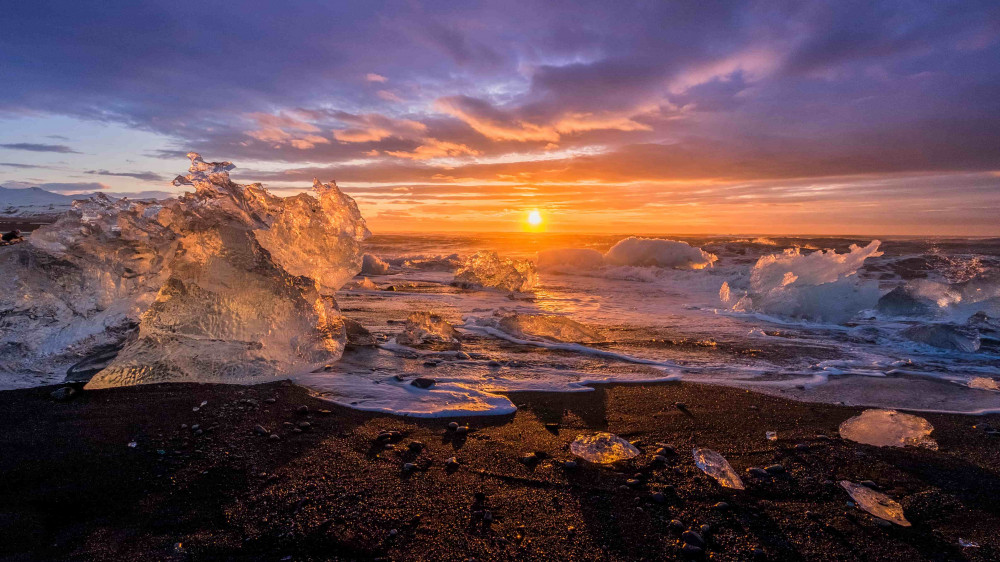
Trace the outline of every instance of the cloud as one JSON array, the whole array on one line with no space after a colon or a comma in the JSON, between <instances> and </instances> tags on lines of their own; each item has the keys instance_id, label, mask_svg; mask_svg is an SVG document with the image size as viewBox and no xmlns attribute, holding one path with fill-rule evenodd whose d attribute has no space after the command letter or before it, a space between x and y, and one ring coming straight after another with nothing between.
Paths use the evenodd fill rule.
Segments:
<instances>
[{"instance_id":1,"label":"cloud","mask_svg":"<svg viewBox=\"0 0 1000 562\"><path fill-rule=\"evenodd\" d=\"M346 143L364 143L377 141L392 137L408 139L419 138L427 132L427 126L420 122L407 119L396 119L377 114L361 114L357 115L344 112L336 112L332 116L342 123L348 125L347 128L335 130L333 134L336 140Z\"/></svg>"},{"instance_id":2,"label":"cloud","mask_svg":"<svg viewBox=\"0 0 1000 562\"><path fill-rule=\"evenodd\" d=\"M152 172L113 172L103 169L98 170L90 170L83 172L87 174L123 177L128 177L149 182L164 182L168 180L159 174Z\"/></svg>"},{"instance_id":3,"label":"cloud","mask_svg":"<svg viewBox=\"0 0 1000 562\"><path fill-rule=\"evenodd\" d=\"M442 141L430 138L425 140L424 144L419 145L412 151L387 151L387 154L399 158L415 160L424 160L443 157L453 157L467 155L478 155L480 152L465 145Z\"/></svg>"},{"instance_id":4,"label":"cloud","mask_svg":"<svg viewBox=\"0 0 1000 562\"><path fill-rule=\"evenodd\" d=\"M388 80L386 77L375 73L368 73L365 77L366 81L370 82L383 83L387 82Z\"/></svg>"},{"instance_id":5,"label":"cloud","mask_svg":"<svg viewBox=\"0 0 1000 562\"><path fill-rule=\"evenodd\" d=\"M21 169L41 169L48 168L45 166L36 165L17 163L12 163L0 162L0 166Z\"/></svg>"},{"instance_id":6,"label":"cloud","mask_svg":"<svg viewBox=\"0 0 1000 562\"><path fill-rule=\"evenodd\" d=\"M7 143L5 144L0 144L0 148L36 152L44 152L70 154L79 154L79 152L65 145L49 144L23 143Z\"/></svg>"}]
</instances>

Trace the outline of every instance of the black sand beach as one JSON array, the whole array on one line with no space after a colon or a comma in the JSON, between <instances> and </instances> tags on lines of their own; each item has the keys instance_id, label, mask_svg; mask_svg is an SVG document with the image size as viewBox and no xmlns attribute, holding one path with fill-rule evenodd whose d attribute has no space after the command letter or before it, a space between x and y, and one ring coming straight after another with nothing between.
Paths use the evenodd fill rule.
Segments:
<instances>
[{"instance_id":1,"label":"black sand beach","mask_svg":"<svg viewBox=\"0 0 1000 562\"><path fill-rule=\"evenodd\" d=\"M794 402L734 389L684 383L603 386L588 394L512 393L519 410L514 416L460 419L411 419L355 411L324 403L292 384L279 382L251 387L197 384L156 385L83 392L66 402L51 399L52 387L0 392L0 474L4 475L0 495L0 560L287 560L370 559L401 560L658 560L688 557L721 560L996 560L1000 555L1000 439L986 430L1000 425L1000 416L927 415L941 450L882 448L856 444L837 437L838 425L861 409ZM601 430L638 442L643 455L609 469L582 462L574 469L561 466L576 435ZM836 482L869 480L902 504L912 527L896 527L857 509ZM709 447L725 455L747 484L746 491L724 489L698 470L691 459L692 446ZM705 542L703 553L684 553L681 532L694 529ZM677 449L664 466L652 460L659 441ZM747 475L746 468L782 465L764 478ZM383 431L398 431L389 450L377 438ZM451 420L470 425L464 437L446 427ZM776 443L763 438L769 429L779 433ZM452 455L462 464L455 470L445 465ZM416 440L425 446L418 452L408 446ZM960 539L980 546L963 548Z\"/></svg>"}]
</instances>

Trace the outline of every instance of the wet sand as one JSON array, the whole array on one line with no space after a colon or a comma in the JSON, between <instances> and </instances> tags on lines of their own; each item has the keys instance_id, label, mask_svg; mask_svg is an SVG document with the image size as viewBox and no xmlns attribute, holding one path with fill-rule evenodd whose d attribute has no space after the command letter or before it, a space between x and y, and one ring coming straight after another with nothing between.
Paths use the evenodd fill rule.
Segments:
<instances>
[{"instance_id":1,"label":"wet sand","mask_svg":"<svg viewBox=\"0 0 1000 562\"><path fill-rule=\"evenodd\" d=\"M155 385L84 392L64 403L49 397L55 387L0 392L0 560L313 560L346 559L431 560L626 560L683 558L681 532L694 529L705 538L704 560L997 560L1000 553L1000 438L986 432L986 426L1000 427L1000 416L923 415L934 425L939 450L880 448L853 443L837 437L839 423L863 409L790 401L736 389L682 383L602 386L587 394L511 393L518 410L513 416L458 419L411 419L348 410L313 398L302 388L279 382L251 387L189 384ZM575 470L562 467L575 436L605 430L639 442L641 456L608 469L581 462ZM903 506L912 528L895 527L857 509L836 482L871 480ZM723 454L746 481L746 491L723 489L693 466L691 447L709 447ZM663 465L652 461L657 442L671 444L678 452ZM745 469L780 464L785 472L763 477L748 476ZM391 450L376 438L383 431L400 431ZM463 437L446 428L449 421L468 423L471 431ZM455 470L446 469L445 460L455 455L462 465ZM779 433L776 443L764 439L769 429ZM415 440L425 445L418 453L407 446ZM960 547L959 539L979 544L979 548ZM538 452L534 465L521 458Z\"/></svg>"}]
</instances>

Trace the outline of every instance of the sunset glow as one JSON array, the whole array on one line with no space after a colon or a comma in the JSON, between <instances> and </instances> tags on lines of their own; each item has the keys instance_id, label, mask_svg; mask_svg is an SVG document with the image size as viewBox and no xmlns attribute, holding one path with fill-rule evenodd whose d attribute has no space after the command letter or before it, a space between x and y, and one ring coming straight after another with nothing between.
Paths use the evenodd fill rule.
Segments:
<instances>
[{"instance_id":1,"label":"sunset glow","mask_svg":"<svg viewBox=\"0 0 1000 562\"><path fill-rule=\"evenodd\" d=\"M541 215L538 210L532 210L529 214L527 219L529 224L533 226L538 226L542 224L542 219Z\"/></svg>"}]
</instances>

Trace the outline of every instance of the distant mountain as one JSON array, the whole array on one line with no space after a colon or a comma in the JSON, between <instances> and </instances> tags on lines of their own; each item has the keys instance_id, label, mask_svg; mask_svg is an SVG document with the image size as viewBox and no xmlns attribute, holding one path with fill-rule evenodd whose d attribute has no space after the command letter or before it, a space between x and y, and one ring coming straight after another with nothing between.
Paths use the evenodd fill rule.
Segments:
<instances>
[{"instance_id":1,"label":"distant mountain","mask_svg":"<svg viewBox=\"0 0 1000 562\"><path fill-rule=\"evenodd\" d=\"M92 197L93 193L80 194L69 196L51 192L38 187L22 188L8 188L0 186L0 218L50 219L54 220L56 216L64 212L70 208L73 201ZM161 199L174 196L177 194L161 191L144 191L132 193L104 193L113 198L127 197L131 199Z\"/></svg>"},{"instance_id":2,"label":"distant mountain","mask_svg":"<svg viewBox=\"0 0 1000 562\"><path fill-rule=\"evenodd\" d=\"M22 188L15 189L11 188L0 187L0 210L13 206L17 207L28 206L69 205L76 198L51 192L38 187Z\"/></svg>"}]
</instances>

